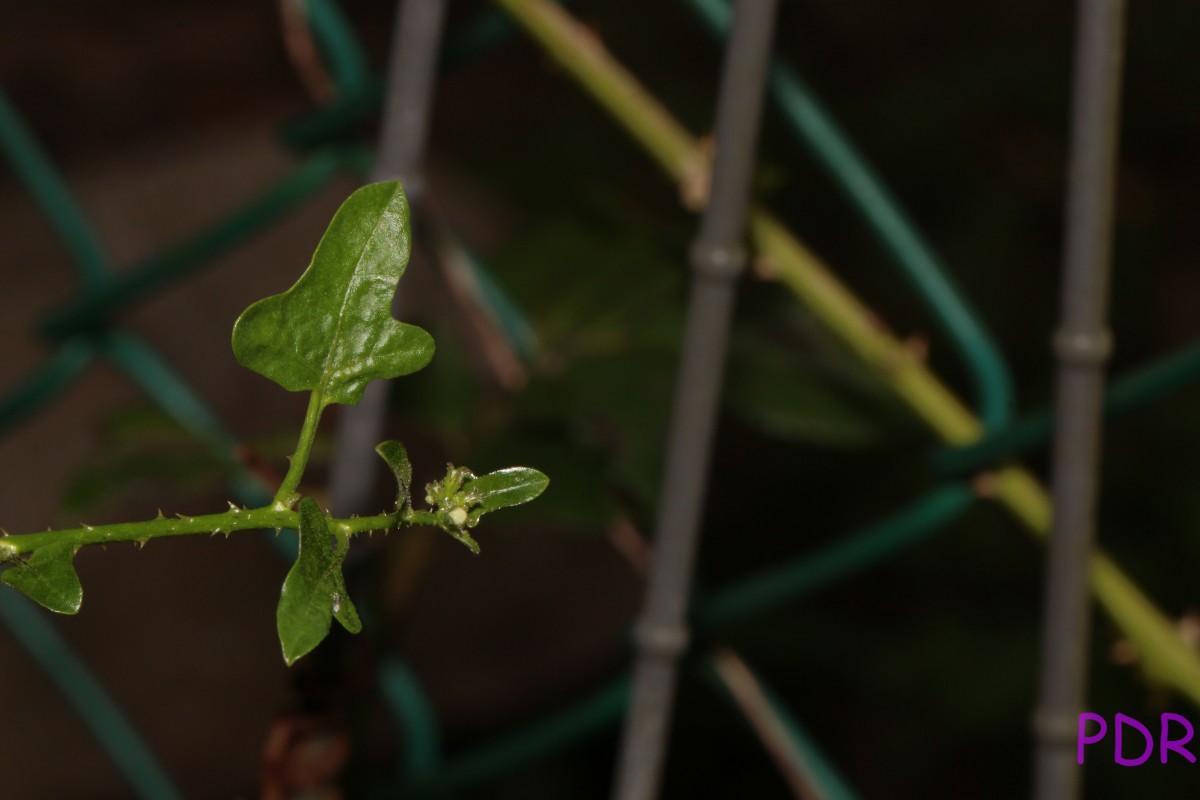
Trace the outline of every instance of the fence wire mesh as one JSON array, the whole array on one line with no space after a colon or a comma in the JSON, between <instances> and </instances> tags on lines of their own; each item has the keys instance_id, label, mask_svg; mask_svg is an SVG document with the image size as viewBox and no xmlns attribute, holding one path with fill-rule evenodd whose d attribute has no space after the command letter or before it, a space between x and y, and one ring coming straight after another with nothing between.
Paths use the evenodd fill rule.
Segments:
<instances>
[{"instance_id":1,"label":"fence wire mesh","mask_svg":"<svg viewBox=\"0 0 1200 800\"><path fill-rule=\"evenodd\" d=\"M891 194L791 66L768 58L774 3L743 1L734 16L722 0L686 0L693 12L729 46L710 196L695 253L697 307L712 293L718 319L697 312L688 329L703 337L686 359L671 441L698 447L669 457L660 518L655 571L674 571L673 581L652 572L647 610L638 629L642 662L552 714L489 742L445 753L435 714L415 672L395 654L381 660L377 678L406 744L397 773L375 787L375 796L427 796L475 785L617 725L628 703L633 703L616 797L627 800L657 797L677 659L685 652L685 620L705 637L880 561L950 525L985 495L1007 505L1034 533L1044 533L1049 508L1034 481L1008 460L1051 436L1055 418L1045 412L1013 422L1013 381L992 337ZM559 6L542 0L496 0L507 16L491 15L442 44L443 3L400 2L389 77L383 83L370 74L352 31L332 2L307 0L304 17L322 48L336 92L327 106L288 127L284 140L308 151L291 173L193 238L117 273L79 205L7 100L0 94L0 148L57 232L77 269L79 294L46 316L39 332L55 349L50 358L0 399L0 427L18 424L66 388L97 360L108 360L219 455L240 498L261 496L265 488L237 455L238 442L153 347L117 326L118 314L211 262L284 218L340 173L403 178L419 210L422 153L441 52L443 67L489 46L519 27L620 122L669 174L686 180L700 158L695 140ZM947 481L874 524L725 588L697 593L689 614L687 603L720 366L738 256L747 227L753 247L838 336L892 382L892 388L951 445L929 457ZM747 204L760 92L767 90L792 133L811 150L888 250L954 345L974 383L976 417L888 335L872 328L861 305L763 209ZM1071 224L1063 336L1096 354L1103 320L1103 280L1077 276L1106 261L1115 138L1120 3L1082 0L1081 33ZM1194 655L1163 639L1164 621L1131 584L1115 579L1111 561L1091 559L1090 522L1074 548L1051 558L1076 567L1071 582L1051 573L1046 617L1048 649L1061 642L1074 650L1063 669L1079 675L1086 636L1084 586L1088 581L1129 636L1160 643L1143 649L1178 691L1200 698L1200 669ZM54 680L142 798L179 797L166 773L83 664L22 601L5 595L0 606L4 622ZM719 646L691 654L752 723L797 797L848 798L856 795L786 706L738 654ZM1189 348L1126 376L1103 394L1099 360L1090 360L1080 412L1064 386L1055 416L1096 428L1096 413L1132 409L1200 377L1200 350ZM1079 710L1083 691L1074 683L1043 698L1045 748L1060 750L1039 767L1038 798L1074 798L1079 771L1061 751L1064 727ZM1096 473L1094 444L1055 468L1056 508L1095 508L1095 485L1072 489L1072 481ZM348 447L333 462L333 506L354 511L371 484L356 456L370 448ZM382 154L375 161L346 133L383 102ZM357 415L368 432L380 429L385 408L382 392ZM494 292L480 296L498 317L519 315L509 298ZM650 738L637 734L642 705L657 701ZM687 362L709 371L703 392L688 382ZM665 527L686 519L680 553ZM987 491L953 476L990 473ZM342 442L361 439L351 416L342 423ZM1075 380L1082 373L1070 351L1061 368ZM1061 674L1048 658L1044 680L1051 687ZM686 472L693 478L679 496L669 488ZM1075 613L1059 618L1060 590ZM1071 427L1058 426L1058 447L1073 436ZM666 669L667 680L650 682L646 671Z\"/></svg>"}]
</instances>

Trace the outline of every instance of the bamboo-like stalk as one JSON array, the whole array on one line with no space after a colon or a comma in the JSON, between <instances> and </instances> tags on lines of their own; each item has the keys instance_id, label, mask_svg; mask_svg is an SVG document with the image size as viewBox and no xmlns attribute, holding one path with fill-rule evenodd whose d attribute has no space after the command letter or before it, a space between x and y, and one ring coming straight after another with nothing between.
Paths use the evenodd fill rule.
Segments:
<instances>
[{"instance_id":1,"label":"bamboo-like stalk","mask_svg":"<svg viewBox=\"0 0 1200 800\"><path fill-rule=\"evenodd\" d=\"M968 409L910 349L880 325L876 316L833 276L832 272L774 217L758 207L750 211L751 238L759 254L791 290L812 309L816 316L849 345L945 443L966 444L979 440L983 428ZM699 143L607 52L596 36L560 7L546 0L493 0L507 11L572 80L593 97L658 163L667 174L679 182L692 181L702 174L705 160ZM1200 705L1200 659L1188 648L1169 621L1123 572L1104 555L1096 551L1089 560L1092 591L1127 638L1137 647L1147 671ZM1026 469L1008 466L994 473L990 491L1032 534L1041 539L1049 531L1050 501L1043 487Z\"/></svg>"},{"instance_id":2,"label":"bamboo-like stalk","mask_svg":"<svg viewBox=\"0 0 1200 800\"><path fill-rule=\"evenodd\" d=\"M632 693L618 760L615 796L621 800L652 800L657 797L671 719L678 663L689 639L685 621L706 490L712 439L714 434L737 282L746 268L745 227L777 0L746 0L737 6L722 76L717 107L716 150L711 193L691 254L692 275L686 324L666 452L666 463L654 541L656 554L649 572L644 609L634 632L638 650L634 667Z\"/></svg>"},{"instance_id":3,"label":"bamboo-like stalk","mask_svg":"<svg viewBox=\"0 0 1200 800\"><path fill-rule=\"evenodd\" d=\"M423 193L421 170L427 137L447 0L398 0L392 38L379 151L371 176L372 180L399 180L403 185L412 213L414 233L420 233ZM378 460L370 457L371 449L382 439L388 383L378 380L367 387L359 405L343 410L339 419L331 467L330 485L331 503L336 513L353 513L367 504L379 469Z\"/></svg>"},{"instance_id":4,"label":"bamboo-like stalk","mask_svg":"<svg viewBox=\"0 0 1200 800\"><path fill-rule=\"evenodd\" d=\"M1054 517L1046 571L1038 709L1035 718L1036 749L1034 795L1037 800L1073 800L1082 794L1082 770L1076 762L1077 723L1086 695L1090 622L1087 586L1087 559L1094 547L1098 490L1104 368L1111 346L1106 323L1110 277L1113 200L1117 154L1125 0L1080 0L1074 83L1061 320L1055 343L1058 364L1053 465Z\"/></svg>"}]
</instances>

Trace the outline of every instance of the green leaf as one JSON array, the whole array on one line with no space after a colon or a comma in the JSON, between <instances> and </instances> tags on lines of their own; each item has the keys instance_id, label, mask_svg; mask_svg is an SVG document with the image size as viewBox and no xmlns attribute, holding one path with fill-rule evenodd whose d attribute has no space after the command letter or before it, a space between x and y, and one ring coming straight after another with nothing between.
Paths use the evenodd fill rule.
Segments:
<instances>
[{"instance_id":1,"label":"green leaf","mask_svg":"<svg viewBox=\"0 0 1200 800\"><path fill-rule=\"evenodd\" d=\"M18 590L50 610L64 614L76 614L81 606L83 593L81 584L72 563L75 549L69 541L39 547L25 563L9 568L0 575L0 581Z\"/></svg>"},{"instance_id":2,"label":"green leaf","mask_svg":"<svg viewBox=\"0 0 1200 800\"><path fill-rule=\"evenodd\" d=\"M468 548L474 555L480 555L480 548L476 540L465 530L459 527L452 525L443 524L442 529Z\"/></svg>"},{"instance_id":3,"label":"green leaf","mask_svg":"<svg viewBox=\"0 0 1200 800\"><path fill-rule=\"evenodd\" d=\"M421 328L394 320L390 310L398 281L407 266L410 251L409 212L403 192L398 182L382 182L361 187L342 204L319 243L309 267L290 290L253 303L238 319L233 330L233 349L239 362L291 391L311 390L317 394L323 407L332 403L357 404L368 381L395 377L421 370L431 359L435 348L431 336Z\"/></svg>"},{"instance_id":4,"label":"green leaf","mask_svg":"<svg viewBox=\"0 0 1200 800\"><path fill-rule=\"evenodd\" d=\"M300 501L299 554L284 582L277 611L277 628L285 661L289 666L309 652L327 636L331 626L331 619L336 618L350 633L359 633L362 628L357 612L347 593L341 568L349 546L349 538L345 533L330 532L325 515L311 498L305 497Z\"/></svg>"},{"instance_id":5,"label":"green leaf","mask_svg":"<svg viewBox=\"0 0 1200 800\"><path fill-rule=\"evenodd\" d=\"M744 340L736 348L726 377L724 401L733 411L759 430L784 440L799 441L835 448L857 448L878 444L885 436L887 416L885 404L873 402L863 389L832 368L776 345Z\"/></svg>"},{"instance_id":6,"label":"green leaf","mask_svg":"<svg viewBox=\"0 0 1200 800\"><path fill-rule=\"evenodd\" d=\"M473 509L473 516L527 502L535 498L543 492L549 483L549 478L538 470L524 467L510 467L469 480L463 486L463 490L473 494L479 499Z\"/></svg>"},{"instance_id":7,"label":"green leaf","mask_svg":"<svg viewBox=\"0 0 1200 800\"><path fill-rule=\"evenodd\" d=\"M396 505L397 510L401 510L411 505L410 492L412 480L412 467L405 448L399 441L389 440L383 442L376 446L375 451L385 460L395 476L398 486Z\"/></svg>"},{"instance_id":8,"label":"green leaf","mask_svg":"<svg viewBox=\"0 0 1200 800\"><path fill-rule=\"evenodd\" d=\"M478 555L480 547L465 529L475 527L484 513L526 502L541 494L549 483L548 478L538 470L522 467L513 467L477 477L469 469L448 465L446 476L442 481L434 481L426 486L426 500L433 508L431 521Z\"/></svg>"}]
</instances>

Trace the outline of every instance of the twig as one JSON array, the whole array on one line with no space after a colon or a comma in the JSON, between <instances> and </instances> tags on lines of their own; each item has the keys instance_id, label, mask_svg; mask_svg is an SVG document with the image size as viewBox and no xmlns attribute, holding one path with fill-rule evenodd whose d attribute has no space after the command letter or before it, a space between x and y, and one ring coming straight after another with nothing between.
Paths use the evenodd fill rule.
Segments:
<instances>
[{"instance_id":1,"label":"twig","mask_svg":"<svg viewBox=\"0 0 1200 800\"><path fill-rule=\"evenodd\" d=\"M739 655L726 646L714 648L711 655L713 667L782 774L795 796L801 800L825 800L825 796L803 754L794 746L783 721L775 711L757 677Z\"/></svg>"},{"instance_id":2,"label":"twig","mask_svg":"<svg viewBox=\"0 0 1200 800\"><path fill-rule=\"evenodd\" d=\"M963 403L895 337L878 325L875 315L833 276L832 272L773 216L761 209L750 210L751 237L759 253L786 284L826 326L846 342L940 439L953 445L975 442L982 436L982 426ZM598 42L560 7L545 0L493 0L511 14L548 54L654 157L664 171L677 180L702 160L697 141L685 131ZM1200 659L1184 645L1176 629L1128 577L1103 553L1095 551L1090 560L1090 584L1102 606L1143 655L1142 663L1153 675L1200 704ZM1035 536L1042 539L1049 530L1051 504L1043 487L1026 469L1008 466L996 472L996 498Z\"/></svg>"}]
</instances>

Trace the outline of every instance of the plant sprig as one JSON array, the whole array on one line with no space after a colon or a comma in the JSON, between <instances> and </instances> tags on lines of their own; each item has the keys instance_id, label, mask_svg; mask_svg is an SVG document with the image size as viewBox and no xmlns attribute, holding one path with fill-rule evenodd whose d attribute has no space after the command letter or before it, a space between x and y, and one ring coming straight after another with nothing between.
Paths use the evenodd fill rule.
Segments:
<instances>
[{"instance_id":1,"label":"plant sprig","mask_svg":"<svg viewBox=\"0 0 1200 800\"><path fill-rule=\"evenodd\" d=\"M322 412L330 404L356 405L370 380L394 378L420 370L433 358L434 339L419 327L396 321L391 315L391 300L409 259L410 245L408 205L399 182L381 182L362 187L342 204L319 243L310 266L288 291L253 303L236 321L231 344L239 362L291 391L310 391L310 401L288 470L269 505L251 509L230 504L228 511L206 515L165 517L160 510L155 519L6 536L0 540L0 560L9 565L0 580L57 613L77 614L84 594L72 560L82 546L120 542L144 543L156 538L267 529L298 529L300 551L284 582L277 611L277 627L285 660L290 665L324 640L334 619L355 634L362 626L342 578L342 567L352 536L375 530L389 531L407 525L438 526L478 554L478 545L468 532L485 513L532 500L548 486L548 478L537 470L517 466L481 476L450 464L443 479L426 485L426 509L415 508L411 496L412 468L402 443L387 440L375 448L396 476L398 488L394 510L372 516L335 519L299 490Z\"/></svg>"}]
</instances>

